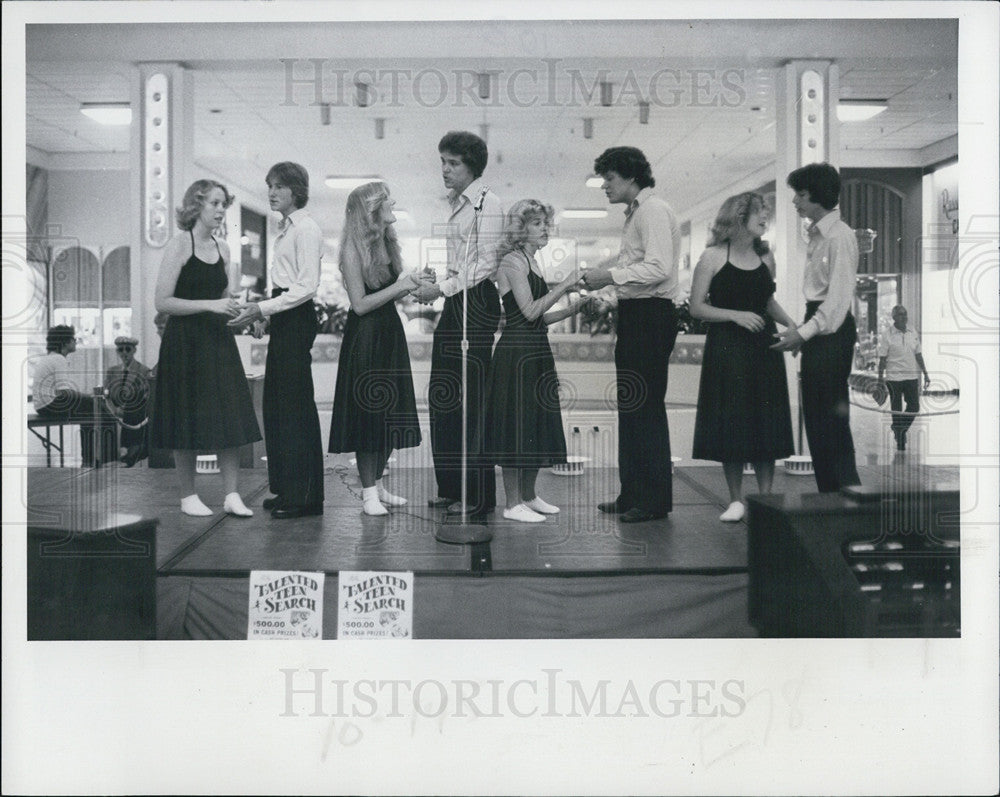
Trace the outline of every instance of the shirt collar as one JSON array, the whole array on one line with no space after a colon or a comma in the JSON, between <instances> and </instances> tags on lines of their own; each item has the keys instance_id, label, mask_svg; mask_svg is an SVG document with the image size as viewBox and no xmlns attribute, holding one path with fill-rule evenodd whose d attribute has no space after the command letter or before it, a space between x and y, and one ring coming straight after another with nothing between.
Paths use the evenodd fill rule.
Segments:
<instances>
[{"instance_id":1,"label":"shirt collar","mask_svg":"<svg viewBox=\"0 0 1000 797\"><path fill-rule=\"evenodd\" d=\"M831 229L836 222L840 220L840 215L839 208L835 208L820 219L812 224L808 229L810 235L819 234L825 237L828 237Z\"/></svg>"},{"instance_id":2,"label":"shirt collar","mask_svg":"<svg viewBox=\"0 0 1000 797\"><path fill-rule=\"evenodd\" d=\"M482 177L476 179L471 183L461 193L451 192L449 195L449 201L453 207L457 205L463 196L470 204L474 204L483 190L487 188L484 184Z\"/></svg>"},{"instance_id":3,"label":"shirt collar","mask_svg":"<svg viewBox=\"0 0 1000 797\"><path fill-rule=\"evenodd\" d=\"M294 226L309 214L305 208L297 208L297 209L279 221L279 230L285 231L288 227L290 225Z\"/></svg>"},{"instance_id":4,"label":"shirt collar","mask_svg":"<svg viewBox=\"0 0 1000 797\"><path fill-rule=\"evenodd\" d=\"M640 190L632 202L627 207L625 213L626 217L630 217L638 207L641 204L654 194L651 187L645 187Z\"/></svg>"}]
</instances>

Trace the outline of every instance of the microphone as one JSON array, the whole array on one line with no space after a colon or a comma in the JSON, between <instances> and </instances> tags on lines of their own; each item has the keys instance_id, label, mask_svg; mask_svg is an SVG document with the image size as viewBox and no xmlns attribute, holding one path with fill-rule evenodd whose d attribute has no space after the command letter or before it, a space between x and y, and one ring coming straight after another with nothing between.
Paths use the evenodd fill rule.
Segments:
<instances>
[{"instance_id":1,"label":"microphone","mask_svg":"<svg viewBox=\"0 0 1000 797\"><path fill-rule=\"evenodd\" d=\"M481 191L474 206L474 212L478 214L482 211L486 194L490 190L488 186L484 186Z\"/></svg>"}]
</instances>

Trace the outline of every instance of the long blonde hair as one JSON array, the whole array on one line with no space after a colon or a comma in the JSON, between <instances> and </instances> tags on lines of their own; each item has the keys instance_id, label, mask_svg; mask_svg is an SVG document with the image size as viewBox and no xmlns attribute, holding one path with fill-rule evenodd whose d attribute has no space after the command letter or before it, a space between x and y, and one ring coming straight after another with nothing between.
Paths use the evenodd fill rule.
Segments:
<instances>
[{"instance_id":1,"label":"long blonde hair","mask_svg":"<svg viewBox=\"0 0 1000 797\"><path fill-rule=\"evenodd\" d=\"M746 192L727 198L723 203L711 228L711 233L708 246L715 246L729 242L745 227L751 214L760 210L770 210L764 195L754 192ZM759 237L754 237L753 248L757 255L762 256L769 251L768 243Z\"/></svg>"},{"instance_id":2,"label":"long blonde hair","mask_svg":"<svg viewBox=\"0 0 1000 797\"><path fill-rule=\"evenodd\" d=\"M390 277L398 277L402 270L402 262L399 244L393 225L382 223L381 208L389 196L388 186L382 181L373 181L355 188L348 196L340 247L339 262L342 273L344 269L345 258L355 256L360 264L365 285L372 288L382 287ZM382 262L381 256L383 247L389 259L389 264Z\"/></svg>"}]
</instances>

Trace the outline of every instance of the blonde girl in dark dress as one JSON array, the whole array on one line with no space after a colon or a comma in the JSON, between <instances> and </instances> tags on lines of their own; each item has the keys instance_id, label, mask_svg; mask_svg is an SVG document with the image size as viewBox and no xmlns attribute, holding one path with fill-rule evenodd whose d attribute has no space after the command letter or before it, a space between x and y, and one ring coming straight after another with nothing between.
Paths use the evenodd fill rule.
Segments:
<instances>
[{"instance_id":1,"label":"blonde girl in dark dress","mask_svg":"<svg viewBox=\"0 0 1000 797\"><path fill-rule=\"evenodd\" d=\"M502 516L511 521L537 523L560 510L538 496L535 487L539 468L566 462L566 447L559 401L559 384L546 326L579 312L588 300L580 298L565 309L553 310L553 306L579 282L574 272L550 291L534 255L548 243L548 234L553 216L552 208L535 200L519 200L506 214L499 253L497 281L505 315L504 329L494 351L487 378L484 450L493 463L502 465L506 505Z\"/></svg>"},{"instance_id":2,"label":"blonde girl in dark dress","mask_svg":"<svg viewBox=\"0 0 1000 797\"><path fill-rule=\"evenodd\" d=\"M213 514L202 501L195 490L196 455L200 452L216 452L225 490L224 511L244 518L252 515L238 493L239 447L261 439L244 370L232 332L226 322L238 314L238 303L229 293L236 276L229 273L229 251L225 242L215 238L214 231L220 226L233 199L224 186L212 180L197 180L187 190L176 217L180 230L165 246L155 290L155 310L169 315L162 337L156 375L155 396L150 417L151 446L173 450L183 513L197 517Z\"/></svg>"},{"instance_id":3,"label":"blonde girl in dark dress","mask_svg":"<svg viewBox=\"0 0 1000 797\"><path fill-rule=\"evenodd\" d=\"M351 305L341 346L331 423L329 451L333 453L355 452L362 486L363 513L375 516L388 514L387 506L403 506L408 500L387 491L381 480L390 454L395 449L419 446L421 440L407 342L395 302L423 285L433 283L433 277L427 274L402 273L403 266L395 230L394 202L384 182L370 182L355 189L348 197L340 251L340 267Z\"/></svg>"},{"instance_id":4,"label":"blonde girl in dark dress","mask_svg":"<svg viewBox=\"0 0 1000 797\"><path fill-rule=\"evenodd\" d=\"M752 463L760 492L771 492L775 461L794 453L784 355L770 348L776 330L775 321L786 327L794 322L775 299L774 258L762 237L769 225L771 215L763 195L748 192L728 198L719 210L707 248L699 260L692 279L690 310L693 317L709 322L702 365L692 457L722 462L731 502L720 518L723 522L738 522L745 514L741 485L744 463Z\"/></svg>"}]
</instances>

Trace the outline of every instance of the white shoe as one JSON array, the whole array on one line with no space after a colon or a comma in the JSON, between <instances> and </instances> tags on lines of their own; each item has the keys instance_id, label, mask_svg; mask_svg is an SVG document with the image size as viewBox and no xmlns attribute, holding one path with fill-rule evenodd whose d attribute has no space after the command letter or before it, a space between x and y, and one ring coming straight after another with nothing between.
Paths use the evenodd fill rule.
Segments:
<instances>
[{"instance_id":1,"label":"white shoe","mask_svg":"<svg viewBox=\"0 0 1000 797\"><path fill-rule=\"evenodd\" d=\"M404 506L408 504L408 499L395 495L386 490L379 482L376 485L378 492L378 498L382 504L389 506Z\"/></svg>"},{"instance_id":2,"label":"white shoe","mask_svg":"<svg viewBox=\"0 0 1000 797\"><path fill-rule=\"evenodd\" d=\"M539 497L536 496L535 498L524 503L528 508L538 513L545 515L550 515L560 513L560 508L546 502Z\"/></svg>"},{"instance_id":3,"label":"white shoe","mask_svg":"<svg viewBox=\"0 0 1000 797\"><path fill-rule=\"evenodd\" d=\"M197 494L193 494L181 499L181 511L190 516L209 516L213 514L212 510L205 505Z\"/></svg>"},{"instance_id":4,"label":"white shoe","mask_svg":"<svg viewBox=\"0 0 1000 797\"><path fill-rule=\"evenodd\" d=\"M521 503L510 509L504 509L503 514L505 519L521 522L536 523L545 521L545 516L530 509L525 503Z\"/></svg>"},{"instance_id":5,"label":"white shoe","mask_svg":"<svg viewBox=\"0 0 1000 797\"><path fill-rule=\"evenodd\" d=\"M389 514L388 510L384 506L377 497L365 499L363 503L363 513L370 516L384 516Z\"/></svg>"},{"instance_id":6,"label":"white shoe","mask_svg":"<svg viewBox=\"0 0 1000 797\"><path fill-rule=\"evenodd\" d=\"M237 492L234 492L227 495L224 501L224 509L226 513L240 517L252 517L254 513L246 506Z\"/></svg>"},{"instance_id":7,"label":"white shoe","mask_svg":"<svg viewBox=\"0 0 1000 797\"><path fill-rule=\"evenodd\" d=\"M745 508L744 503L737 501L731 503L727 509L720 516L720 520L724 522L737 522L743 519L745 512Z\"/></svg>"}]
</instances>

